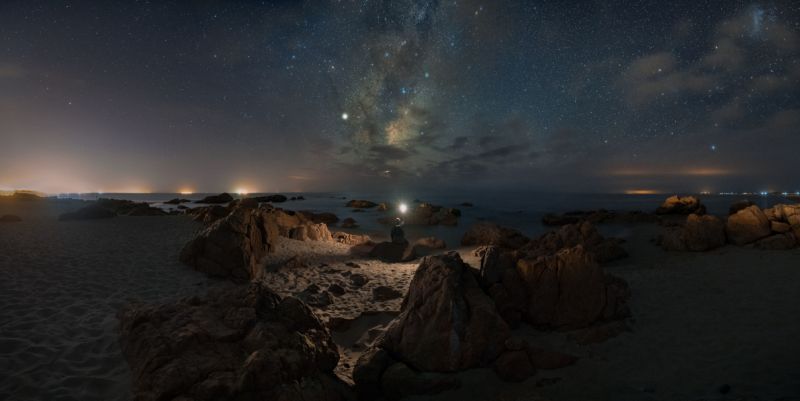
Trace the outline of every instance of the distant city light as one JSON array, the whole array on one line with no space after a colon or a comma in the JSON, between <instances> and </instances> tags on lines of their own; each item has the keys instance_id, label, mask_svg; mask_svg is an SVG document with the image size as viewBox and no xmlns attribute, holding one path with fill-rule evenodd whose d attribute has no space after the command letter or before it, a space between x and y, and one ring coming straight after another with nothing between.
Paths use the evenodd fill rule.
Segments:
<instances>
[{"instance_id":1,"label":"distant city light","mask_svg":"<svg viewBox=\"0 0 800 401\"><path fill-rule=\"evenodd\" d=\"M239 188L235 190L235 193L241 195L246 195L248 194L248 190L243 188Z\"/></svg>"}]
</instances>

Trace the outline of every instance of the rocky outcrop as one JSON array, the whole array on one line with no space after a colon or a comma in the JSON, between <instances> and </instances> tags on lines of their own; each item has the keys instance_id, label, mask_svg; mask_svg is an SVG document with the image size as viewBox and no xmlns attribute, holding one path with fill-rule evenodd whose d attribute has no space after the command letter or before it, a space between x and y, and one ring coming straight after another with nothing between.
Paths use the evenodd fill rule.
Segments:
<instances>
[{"instance_id":1,"label":"rocky outcrop","mask_svg":"<svg viewBox=\"0 0 800 401\"><path fill-rule=\"evenodd\" d=\"M281 298L270 290L257 284L212 292L204 298L195 297L164 305L136 305L127 307L118 314L120 322L120 345L132 372L134 400L142 401L171 400L343 400L352 398L347 386L332 373L340 357L328 331L307 306L295 298Z\"/></svg>"},{"instance_id":2,"label":"rocky outcrop","mask_svg":"<svg viewBox=\"0 0 800 401\"><path fill-rule=\"evenodd\" d=\"M454 226L458 224L458 220L461 215L460 210L453 208L447 208L422 202L416 205L408 214L404 219L406 224L415 225L441 225Z\"/></svg>"},{"instance_id":3,"label":"rocky outcrop","mask_svg":"<svg viewBox=\"0 0 800 401\"><path fill-rule=\"evenodd\" d=\"M656 211L656 214L663 215L684 215L695 214L702 215L706 213L706 208L700 201L700 200L693 196L680 197L675 195L666 199Z\"/></svg>"},{"instance_id":4,"label":"rocky outcrop","mask_svg":"<svg viewBox=\"0 0 800 401\"><path fill-rule=\"evenodd\" d=\"M729 241L737 245L745 245L766 237L771 234L770 222L762 210L754 205L742 209L729 216L726 225L726 233Z\"/></svg>"},{"instance_id":5,"label":"rocky outcrop","mask_svg":"<svg viewBox=\"0 0 800 401\"><path fill-rule=\"evenodd\" d=\"M289 233L289 238L290 238L302 241L333 241L333 238L326 224L322 223L316 224L306 224L297 226L291 229Z\"/></svg>"},{"instance_id":6,"label":"rocky outcrop","mask_svg":"<svg viewBox=\"0 0 800 401\"><path fill-rule=\"evenodd\" d=\"M446 248L446 243L442 240L435 237L423 237L416 240L411 246L411 252L414 256L414 258L417 258L430 255Z\"/></svg>"},{"instance_id":7,"label":"rocky outcrop","mask_svg":"<svg viewBox=\"0 0 800 401\"><path fill-rule=\"evenodd\" d=\"M735 202L729 207L729 211L728 215L732 215L737 213L739 211L748 207L753 206L756 204L749 200L741 200L736 202Z\"/></svg>"},{"instance_id":8,"label":"rocky outcrop","mask_svg":"<svg viewBox=\"0 0 800 401\"><path fill-rule=\"evenodd\" d=\"M365 245L373 243L369 236L365 235L361 235L353 234L342 232L336 232L332 234L334 241L347 245L355 246L360 245Z\"/></svg>"},{"instance_id":9,"label":"rocky outcrop","mask_svg":"<svg viewBox=\"0 0 800 401\"><path fill-rule=\"evenodd\" d=\"M202 199L195 202L195 203L210 204L225 204L230 202L234 200L234 199L230 194L226 193L221 194L208 196Z\"/></svg>"},{"instance_id":10,"label":"rocky outcrop","mask_svg":"<svg viewBox=\"0 0 800 401\"><path fill-rule=\"evenodd\" d=\"M22 220L19 216L15 215L8 214L0 216L0 223L4 223L21 222Z\"/></svg>"},{"instance_id":11,"label":"rocky outcrop","mask_svg":"<svg viewBox=\"0 0 800 401\"><path fill-rule=\"evenodd\" d=\"M725 225L719 218L709 215L701 215L692 214L687 217L686 223L682 226L674 227L668 227L661 239L661 245L663 249L671 251L708 251L722 246L726 243Z\"/></svg>"},{"instance_id":12,"label":"rocky outcrop","mask_svg":"<svg viewBox=\"0 0 800 401\"><path fill-rule=\"evenodd\" d=\"M546 327L560 329L571 329L585 327L600 321L624 317L628 311L624 304L629 296L627 286L621 279L607 277L596 261L592 253L585 250L583 246L579 245L574 247L562 249L553 255L541 256L535 259L522 259L517 262L516 270L523 281L528 298L525 320L538 327Z\"/></svg>"},{"instance_id":13,"label":"rocky outcrop","mask_svg":"<svg viewBox=\"0 0 800 401\"><path fill-rule=\"evenodd\" d=\"M265 255L273 249L274 234L276 230L268 230L257 211L246 209L238 209L227 216L216 221L199 233L196 237L186 244L180 254L180 261L211 276L230 278L236 280L248 280L259 276L259 262Z\"/></svg>"},{"instance_id":14,"label":"rocky outcrop","mask_svg":"<svg viewBox=\"0 0 800 401\"><path fill-rule=\"evenodd\" d=\"M797 239L793 233L789 232L785 233L780 233L771 235L755 242L755 247L760 249L771 250L785 250L794 248L797 244Z\"/></svg>"},{"instance_id":15,"label":"rocky outcrop","mask_svg":"<svg viewBox=\"0 0 800 401\"><path fill-rule=\"evenodd\" d=\"M461 245L469 246L492 245L508 249L516 249L526 244L530 240L520 232L510 228L503 227L493 223L487 222L478 222L471 226L464 235L461 241Z\"/></svg>"},{"instance_id":16,"label":"rocky outcrop","mask_svg":"<svg viewBox=\"0 0 800 401\"><path fill-rule=\"evenodd\" d=\"M403 302L400 315L389 325L380 346L399 360L418 370L438 372L451 372L490 364L503 350L503 343L509 335L509 328L496 311L493 303L483 292L468 267L454 251L443 255L427 257L421 262L411 282L407 295Z\"/></svg>"},{"instance_id":17,"label":"rocky outcrop","mask_svg":"<svg viewBox=\"0 0 800 401\"><path fill-rule=\"evenodd\" d=\"M257 197L249 198L255 200L256 202L263 203L280 203L285 202L289 199L285 196L280 194L276 194L272 195L262 196Z\"/></svg>"},{"instance_id":18,"label":"rocky outcrop","mask_svg":"<svg viewBox=\"0 0 800 401\"><path fill-rule=\"evenodd\" d=\"M72 212L61 214L58 219L61 221L84 220L91 220L111 218L116 216L116 213L103 207L98 204L94 203Z\"/></svg>"},{"instance_id":19,"label":"rocky outcrop","mask_svg":"<svg viewBox=\"0 0 800 401\"><path fill-rule=\"evenodd\" d=\"M191 215L194 221L197 221L207 225L212 223L217 220L222 218L228 215L229 209L225 207L217 205L213 205L211 206L201 207L190 209L187 214Z\"/></svg>"},{"instance_id":20,"label":"rocky outcrop","mask_svg":"<svg viewBox=\"0 0 800 401\"><path fill-rule=\"evenodd\" d=\"M342 221L341 226L343 228L357 228L358 226L356 220L350 217L349 217L347 218L346 218Z\"/></svg>"},{"instance_id":21,"label":"rocky outcrop","mask_svg":"<svg viewBox=\"0 0 800 401\"><path fill-rule=\"evenodd\" d=\"M770 221L772 231L776 233L793 233L795 238L800 242L800 204L788 205L784 204L780 204L764 210L765 214ZM788 225L788 231L786 228Z\"/></svg>"},{"instance_id":22,"label":"rocky outcrop","mask_svg":"<svg viewBox=\"0 0 800 401\"><path fill-rule=\"evenodd\" d=\"M604 263L627 257L627 253L621 245L622 241L614 238L604 238L591 223L585 221L581 223L561 226L558 230L549 232L536 239L530 241L519 249L527 258L534 258L539 256L552 254L561 249L581 245L588 251L594 253L596 258L600 263Z\"/></svg>"},{"instance_id":23,"label":"rocky outcrop","mask_svg":"<svg viewBox=\"0 0 800 401\"><path fill-rule=\"evenodd\" d=\"M370 257L376 258L384 262L391 263L395 263L413 260L415 257L412 249L407 242L394 242L384 241L375 245L369 253Z\"/></svg>"},{"instance_id":24,"label":"rocky outcrop","mask_svg":"<svg viewBox=\"0 0 800 401\"><path fill-rule=\"evenodd\" d=\"M339 218L333 213L325 212L318 213L310 211L302 211L297 213L299 213L307 219L314 223L322 223L332 225L338 222Z\"/></svg>"},{"instance_id":25,"label":"rocky outcrop","mask_svg":"<svg viewBox=\"0 0 800 401\"><path fill-rule=\"evenodd\" d=\"M163 216L168 214L162 209L153 207L146 203L139 203L128 211L125 215L132 216Z\"/></svg>"},{"instance_id":26,"label":"rocky outcrop","mask_svg":"<svg viewBox=\"0 0 800 401\"><path fill-rule=\"evenodd\" d=\"M378 206L378 204L377 203L365 200L349 200L351 201L347 202L346 207L360 209L367 209L372 208Z\"/></svg>"},{"instance_id":27,"label":"rocky outcrop","mask_svg":"<svg viewBox=\"0 0 800 401\"><path fill-rule=\"evenodd\" d=\"M163 203L165 204L174 205L178 205L184 203L188 203L192 201L188 199L178 198L174 198Z\"/></svg>"}]
</instances>

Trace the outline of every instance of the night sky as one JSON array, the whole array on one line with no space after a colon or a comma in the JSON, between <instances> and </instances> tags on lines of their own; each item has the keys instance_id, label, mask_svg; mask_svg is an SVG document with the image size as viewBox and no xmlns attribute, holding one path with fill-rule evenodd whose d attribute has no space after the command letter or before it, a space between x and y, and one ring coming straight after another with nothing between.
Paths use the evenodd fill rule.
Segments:
<instances>
[{"instance_id":1,"label":"night sky","mask_svg":"<svg viewBox=\"0 0 800 401\"><path fill-rule=\"evenodd\" d=\"M26 188L50 192L228 191L243 187L252 192L354 190L406 187L453 189L525 189L557 191L619 191L642 189L669 191L800 191L800 2L672 1L585 2L495 1L338 1L279 2L13 1L0 1L0 189Z\"/></svg>"}]
</instances>

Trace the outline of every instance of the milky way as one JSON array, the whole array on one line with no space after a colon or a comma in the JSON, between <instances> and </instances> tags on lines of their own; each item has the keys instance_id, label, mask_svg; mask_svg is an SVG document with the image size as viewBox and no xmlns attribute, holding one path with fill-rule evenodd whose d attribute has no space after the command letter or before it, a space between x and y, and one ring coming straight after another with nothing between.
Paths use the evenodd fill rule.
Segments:
<instances>
[{"instance_id":1,"label":"milky way","mask_svg":"<svg viewBox=\"0 0 800 401\"><path fill-rule=\"evenodd\" d=\"M15 1L0 4L0 189L26 187L48 191L123 190L229 190L241 186L262 191L411 187L612 191L639 189L695 191L798 190L797 151L800 146L800 8L795 2L633 2L617 3L441 1L392 1L191 3L106 2L90 3Z\"/></svg>"}]
</instances>

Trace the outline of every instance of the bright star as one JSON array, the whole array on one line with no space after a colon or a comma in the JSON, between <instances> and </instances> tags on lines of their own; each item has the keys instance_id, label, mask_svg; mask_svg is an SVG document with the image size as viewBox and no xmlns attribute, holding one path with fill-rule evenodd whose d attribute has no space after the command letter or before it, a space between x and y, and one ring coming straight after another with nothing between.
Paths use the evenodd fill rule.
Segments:
<instances>
[{"instance_id":1,"label":"bright star","mask_svg":"<svg viewBox=\"0 0 800 401\"><path fill-rule=\"evenodd\" d=\"M716 145L712 144L710 147L710 148L712 151L716 151L717 148Z\"/></svg>"}]
</instances>

